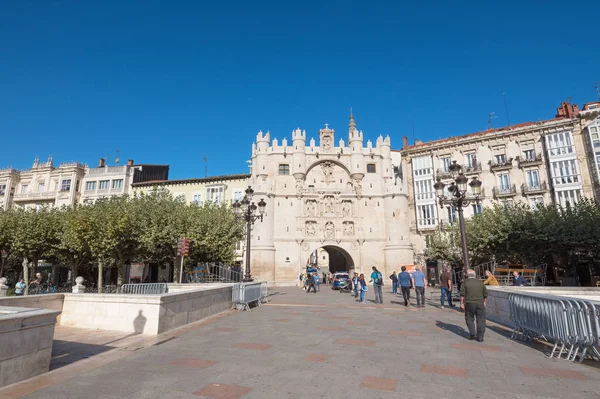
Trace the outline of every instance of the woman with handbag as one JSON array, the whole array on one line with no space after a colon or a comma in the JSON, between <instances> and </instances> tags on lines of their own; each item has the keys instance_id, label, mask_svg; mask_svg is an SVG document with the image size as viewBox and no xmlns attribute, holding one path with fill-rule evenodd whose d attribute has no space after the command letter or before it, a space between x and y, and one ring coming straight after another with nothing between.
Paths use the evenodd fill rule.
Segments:
<instances>
[{"instance_id":1,"label":"woman with handbag","mask_svg":"<svg viewBox=\"0 0 600 399\"><path fill-rule=\"evenodd\" d=\"M361 304L365 304L366 303L364 300L364 293L368 291L368 287L365 281L365 277L364 274L360 274L358 281L360 292L360 302Z\"/></svg>"}]
</instances>

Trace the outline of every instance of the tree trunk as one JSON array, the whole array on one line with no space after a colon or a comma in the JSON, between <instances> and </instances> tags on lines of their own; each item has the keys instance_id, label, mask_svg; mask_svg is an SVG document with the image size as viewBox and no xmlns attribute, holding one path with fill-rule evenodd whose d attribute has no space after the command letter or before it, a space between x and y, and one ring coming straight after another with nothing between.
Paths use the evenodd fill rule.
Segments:
<instances>
[{"instance_id":1,"label":"tree trunk","mask_svg":"<svg viewBox=\"0 0 600 399\"><path fill-rule=\"evenodd\" d=\"M102 293L103 281L103 265L102 261L99 261L98 264L98 293Z\"/></svg>"},{"instance_id":2,"label":"tree trunk","mask_svg":"<svg viewBox=\"0 0 600 399\"><path fill-rule=\"evenodd\" d=\"M24 258L22 263L23 269L23 278L26 284L25 295L28 295L29 283L29 271L28 262L27 258Z\"/></svg>"},{"instance_id":3,"label":"tree trunk","mask_svg":"<svg viewBox=\"0 0 600 399\"><path fill-rule=\"evenodd\" d=\"M118 271L117 285L120 287L121 286L124 284L125 274L125 266L124 262L119 261L117 265Z\"/></svg>"},{"instance_id":4,"label":"tree trunk","mask_svg":"<svg viewBox=\"0 0 600 399\"><path fill-rule=\"evenodd\" d=\"M56 277L57 265L53 263L52 267L51 276L51 280L48 282L50 282L54 285L56 285L57 279Z\"/></svg>"},{"instance_id":5,"label":"tree trunk","mask_svg":"<svg viewBox=\"0 0 600 399\"><path fill-rule=\"evenodd\" d=\"M32 271L32 276L36 276L37 272L38 261L37 257L33 259L31 263Z\"/></svg>"},{"instance_id":6,"label":"tree trunk","mask_svg":"<svg viewBox=\"0 0 600 399\"><path fill-rule=\"evenodd\" d=\"M77 276L78 270L78 266L74 264L72 264L71 269L71 284L73 285L77 284L75 282L75 280Z\"/></svg>"}]
</instances>

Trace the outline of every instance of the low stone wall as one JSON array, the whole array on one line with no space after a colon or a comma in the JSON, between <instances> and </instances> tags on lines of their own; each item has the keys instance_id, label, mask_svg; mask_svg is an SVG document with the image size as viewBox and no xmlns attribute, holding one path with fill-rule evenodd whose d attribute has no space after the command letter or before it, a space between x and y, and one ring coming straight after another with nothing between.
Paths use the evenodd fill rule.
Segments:
<instances>
[{"instance_id":1,"label":"low stone wall","mask_svg":"<svg viewBox=\"0 0 600 399\"><path fill-rule=\"evenodd\" d=\"M60 312L56 310L34 309L11 306L12 307L0 306L0 387L20 381L49 371L53 339L56 319Z\"/></svg>"},{"instance_id":2,"label":"low stone wall","mask_svg":"<svg viewBox=\"0 0 600 399\"><path fill-rule=\"evenodd\" d=\"M62 311L63 307L64 295L62 292L57 294L30 295L26 296L13 296L0 298L0 306L19 307L25 308L44 309ZM60 325L61 317L60 313L56 322Z\"/></svg>"},{"instance_id":3,"label":"low stone wall","mask_svg":"<svg viewBox=\"0 0 600 399\"><path fill-rule=\"evenodd\" d=\"M512 327L510 320L510 311L508 299L509 291L504 289L504 287L500 287L488 286L488 296L486 304L486 318L497 323Z\"/></svg>"},{"instance_id":4,"label":"low stone wall","mask_svg":"<svg viewBox=\"0 0 600 399\"><path fill-rule=\"evenodd\" d=\"M168 293L175 293L185 291L198 290L202 290L215 288L228 287L232 287L234 283L187 283L183 284L175 283L168 283Z\"/></svg>"},{"instance_id":5,"label":"low stone wall","mask_svg":"<svg viewBox=\"0 0 600 399\"><path fill-rule=\"evenodd\" d=\"M93 294L65 294L63 308L63 314L60 325L83 328L104 329L148 335L156 335L170 330L202 319L232 308L232 284L216 287L211 284L210 286L166 294L156 295Z\"/></svg>"}]
</instances>

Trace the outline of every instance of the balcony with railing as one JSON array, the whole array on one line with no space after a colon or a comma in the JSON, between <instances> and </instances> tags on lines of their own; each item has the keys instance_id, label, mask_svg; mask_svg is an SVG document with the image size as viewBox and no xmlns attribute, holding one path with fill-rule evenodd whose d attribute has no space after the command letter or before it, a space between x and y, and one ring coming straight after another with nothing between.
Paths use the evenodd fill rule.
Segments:
<instances>
[{"instance_id":1,"label":"balcony with railing","mask_svg":"<svg viewBox=\"0 0 600 399\"><path fill-rule=\"evenodd\" d=\"M438 177L442 179L450 179L452 178L452 174L449 170L445 169L437 169L436 172L436 178Z\"/></svg>"},{"instance_id":2,"label":"balcony with railing","mask_svg":"<svg viewBox=\"0 0 600 399\"><path fill-rule=\"evenodd\" d=\"M474 162L476 163L467 164L463 166L462 171L464 175L475 174L480 173L482 170L482 166L480 162Z\"/></svg>"},{"instance_id":3,"label":"balcony with railing","mask_svg":"<svg viewBox=\"0 0 600 399\"><path fill-rule=\"evenodd\" d=\"M580 176L577 174L573 175L570 175L554 177L552 179L553 184L556 186L579 184L581 181Z\"/></svg>"},{"instance_id":4,"label":"balcony with railing","mask_svg":"<svg viewBox=\"0 0 600 399\"><path fill-rule=\"evenodd\" d=\"M127 166L105 166L107 167L94 168L90 168L88 171L88 175L93 175L114 174L122 174L126 172L127 168Z\"/></svg>"},{"instance_id":5,"label":"balcony with railing","mask_svg":"<svg viewBox=\"0 0 600 399\"><path fill-rule=\"evenodd\" d=\"M23 193L15 194L14 196L14 200L17 201L24 201L41 199L44 200L51 200L53 199L57 196L57 192L32 192L30 193Z\"/></svg>"},{"instance_id":6,"label":"balcony with railing","mask_svg":"<svg viewBox=\"0 0 600 399\"><path fill-rule=\"evenodd\" d=\"M522 184L521 188L522 190L523 195L540 194L542 194L548 191L547 183L546 182L542 182L536 185Z\"/></svg>"},{"instance_id":7,"label":"balcony with railing","mask_svg":"<svg viewBox=\"0 0 600 399\"><path fill-rule=\"evenodd\" d=\"M512 197L516 195L517 193L515 184L511 186L505 187L504 186L498 187L494 187L493 190L493 197L496 199L501 198Z\"/></svg>"},{"instance_id":8,"label":"balcony with railing","mask_svg":"<svg viewBox=\"0 0 600 399\"><path fill-rule=\"evenodd\" d=\"M435 201L435 192L430 192L428 193L416 193L415 195L415 199L418 200L429 200L434 199Z\"/></svg>"},{"instance_id":9,"label":"balcony with railing","mask_svg":"<svg viewBox=\"0 0 600 399\"><path fill-rule=\"evenodd\" d=\"M539 154L532 157L517 157L517 160L519 168L522 168L532 166L537 166L542 164L543 160L541 154Z\"/></svg>"},{"instance_id":10,"label":"balcony with railing","mask_svg":"<svg viewBox=\"0 0 600 399\"><path fill-rule=\"evenodd\" d=\"M513 165L512 163L513 159L509 158L504 162L498 162L490 161L489 163L490 169L492 172L499 171L508 170L512 169Z\"/></svg>"},{"instance_id":11,"label":"balcony with railing","mask_svg":"<svg viewBox=\"0 0 600 399\"><path fill-rule=\"evenodd\" d=\"M425 219L418 219L417 222L417 226L419 230L434 230L438 229L437 219L435 218L427 218Z\"/></svg>"},{"instance_id":12,"label":"balcony with railing","mask_svg":"<svg viewBox=\"0 0 600 399\"><path fill-rule=\"evenodd\" d=\"M558 156L565 155L574 154L574 146L572 145L567 145L569 146L555 147L547 149L550 156Z\"/></svg>"}]
</instances>

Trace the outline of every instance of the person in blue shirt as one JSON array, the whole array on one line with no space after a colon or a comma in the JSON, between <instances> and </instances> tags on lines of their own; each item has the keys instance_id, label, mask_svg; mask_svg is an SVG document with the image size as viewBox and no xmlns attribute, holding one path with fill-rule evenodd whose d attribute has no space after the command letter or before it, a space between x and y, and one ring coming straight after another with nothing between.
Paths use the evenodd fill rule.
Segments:
<instances>
[{"instance_id":1,"label":"person in blue shirt","mask_svg":"<svg viewBox=\"0 0 600 399\"><path fill-rule=\"evenodd\" d=\"M398 274L398 283L401 289L404 301L405 306L408 306L410 302L410 297L411 281L411 277L410 273L406 272L406 267L402 265L401 269L401 273Z\"/></svg>"},{"instance_id":2,"label":"person in blue shirt","mask_svg":"<svg viewBox=\"0 0 600 399\"><path fill-rule=\"evenodd\" d=\"M383 282L382 273L378 271L376 267L374 265L372 268L371 278L369 282L373 282L373 286L375 294L375 303L378 304L383 304L383 300L382 293Z\"/></svg>"},{"instance_id":3,"label":"person in blue shirt","mask_svg":"<svg viewBox=\"0 0 600 399\"><path fill-rule=\"evenodd\" d=\"M415 288L415 291L417 299L417 307L425 307L424 299L425 289L425 276L423 272L421 272L421 267L417 266L412 274L413 284Z\"/></svg>"}]
</instances>

